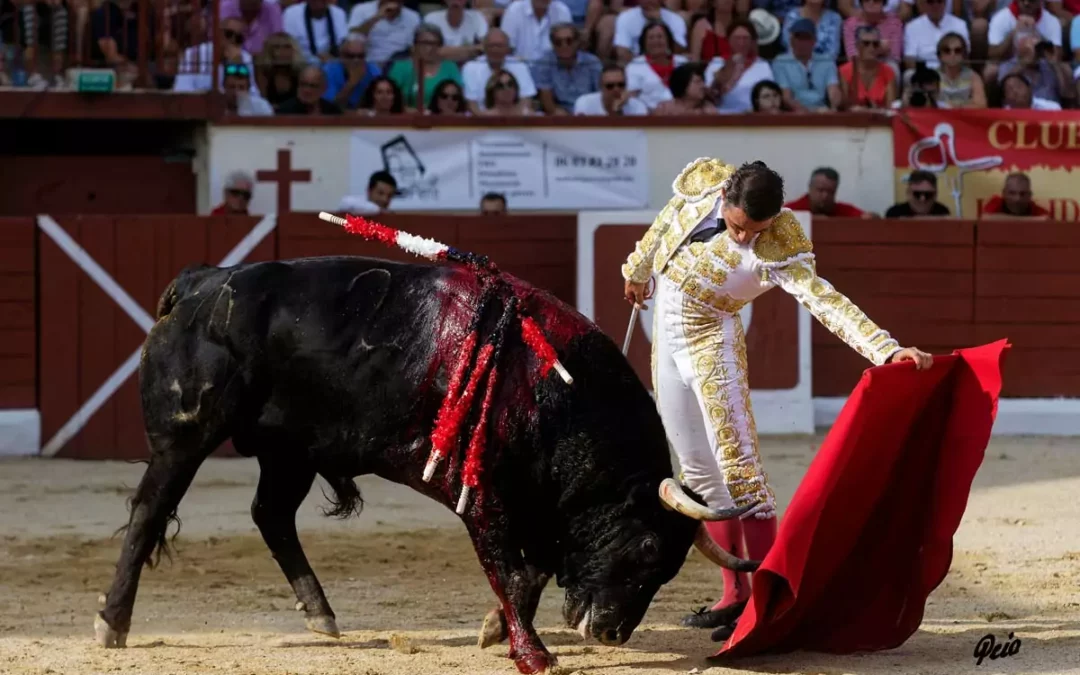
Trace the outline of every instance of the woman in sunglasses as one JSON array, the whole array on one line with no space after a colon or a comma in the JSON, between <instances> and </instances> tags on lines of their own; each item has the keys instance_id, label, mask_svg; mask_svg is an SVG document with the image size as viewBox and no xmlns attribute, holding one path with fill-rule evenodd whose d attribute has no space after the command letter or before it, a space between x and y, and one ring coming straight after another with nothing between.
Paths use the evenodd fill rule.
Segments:
<instances>
[{"instance_id":1,"label":"woman in sunglasses","mask_svg":"<svg viewBox=\"0 0 1080 675\"><path fill-rule=\"evenodd\" d=\"M457 82L447 79L437 83L427 109L428 114L447 115L470 115L466 105L463 90Z\"/></svg>"},{"instance_id":2,"label":"woman in sunglasses","mask_svg":"<svg viewBox=\"0 0 1080 675\"><path fill-rule=\"evenodd\" d=\"M507 71L496 71L489 79L485 88L485 109L481 113L488 116L525 116L535 114L527 105L522 102L518 83L515 77Z\"/></svg>"},{"instance_id":3,"label":"woman in sunglasses","mask_svg":"<svg viewBox=\"0 0 1080 675\"><path fill-rule=\"evenodd\" d=\"M879 109L889 108L897 97L896 72L880 58L881 40L879 30L870 26L862 26L857 31L857 55L839 68L840 83L845 108L852 110Z\"/></svg>"},{"instance_id":4,"label":"woman in sunglasses","mask_svg":"<svg viewBox=\"0 0 1080 675\"><path fill-rule=\"evenodd\" d=\"M842 31L845 52L849 59L855 58L858 52L857 30L865 26L876 28L881 36L881 57L895 64L899 64L903 57L904 23L883 0L861 0L859 7L844 21Z\"/></svg>"},{"instance_id":5,"label":"woman in sunglasses","mask_svg":"<svg viewBox=\"0 0 1080 675\"><path fill-rule=\"evenodd\" d=\"M952 108L987 108L985 88L982 79L968 64L968 50L966 41L957 33L948 33L939 40L937 48L939 64L938 71L941 77L940 100L946 103Z\"/></svg>"}]
</instances>

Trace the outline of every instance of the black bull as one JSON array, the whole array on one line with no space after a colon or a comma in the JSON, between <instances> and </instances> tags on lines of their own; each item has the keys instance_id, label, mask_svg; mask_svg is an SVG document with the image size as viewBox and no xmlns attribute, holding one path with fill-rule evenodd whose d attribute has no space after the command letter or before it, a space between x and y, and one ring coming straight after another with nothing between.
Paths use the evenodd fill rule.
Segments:
<instances>
[{"instance_id":1,"label":"black bull","mask_svg":"<svg viewBox=\"0 0 1080 675\"><path fill-rule=\"evenodd\" d=\"M432 426L470 319L481 302L479 275L465 268L399 264L373 259L342 257L185 269L164 292L142 355L139 383L151 460L134 496L116 575L94 624L99 643L107 647L125 646L142 566L166 545L165 530L203 460L230 437L238 453L258 458L261 473L250 513L295 593L310 630L338 636L335 616L299 544L294 515L319 474L333 489L334 514L345 518L363 505L352 478L370 473L410 487L449 507L460 492L461 457L448 456L430 483L422 480ZM541 376L537 359L514 328L505 333L481 485L462 517L500 606L483 621L481 647L510 639L510 655L523 672L538 672L555 663L531 625L541 593L551 575L566 592L563 614L568 624L608 645L628 640L658 589L676 575L693 543L716 563L750 570L756 566L709 545L700 521L738 516L741 512L710 511L682 491L673 480L665 434L654 403L615 344L584 317L546 293L505 275L480 331L490 330L511 294L540 325L575 381L569 386L552 373Z\"/></svg>"}]
</instances>

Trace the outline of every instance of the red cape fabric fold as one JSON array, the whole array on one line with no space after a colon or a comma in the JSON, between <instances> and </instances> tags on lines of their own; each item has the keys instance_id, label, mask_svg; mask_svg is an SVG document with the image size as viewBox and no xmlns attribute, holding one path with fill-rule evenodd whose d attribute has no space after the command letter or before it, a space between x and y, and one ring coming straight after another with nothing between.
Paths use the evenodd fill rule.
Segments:
<instances>
[{"instance_id":1,"label":"red cape fabric fold","mask_svg":"<svg viewBox=\"0 0 1080 675\"><path fill-rule=\"evenodd\" d=\"M910 362L867 369L826 438L780 522L777 541L753 579L753 594L733 634L713 659L800 650L840 653L896 648L919 629L928 595L943 581L951 564L952 538L961 521L973 481L989 441L1002 384L1001 365L1009 343L1001 341L936 357L932 369L918 373Z\"/></svg>"}]
</instances>

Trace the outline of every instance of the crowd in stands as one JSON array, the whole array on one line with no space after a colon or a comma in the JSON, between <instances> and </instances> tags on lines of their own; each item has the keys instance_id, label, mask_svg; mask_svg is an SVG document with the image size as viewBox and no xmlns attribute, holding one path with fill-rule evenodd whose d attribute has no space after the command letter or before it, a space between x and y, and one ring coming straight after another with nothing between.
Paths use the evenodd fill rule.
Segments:
<instances>
[{"instance_id":1,"label":"crowd in stands","mask_svg":"<svg viewBox=\"0 0 1080 675\"><path fill-rule=\"evenodd\" d=\"M666 115L807 112L915 107L1060 109L1076 107L1080 72L1080 0L446 0L429 3L412 0L185 0L0 0L0 85L61 89L69 85L66 68L103 66L115 69L122 87L149 87L191 92L212 89L214 66L230 112L241 115L302 114L354 114L380 116L419 111L439 115ZM139 19L140 7L150 7L150 16Z\"/></svg>"}]
</instances>

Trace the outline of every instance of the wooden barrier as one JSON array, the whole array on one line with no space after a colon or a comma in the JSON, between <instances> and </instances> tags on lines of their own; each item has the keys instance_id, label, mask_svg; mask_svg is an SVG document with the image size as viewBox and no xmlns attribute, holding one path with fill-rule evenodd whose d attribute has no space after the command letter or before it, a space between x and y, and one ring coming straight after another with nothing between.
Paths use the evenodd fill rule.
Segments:
<instances>
[{"instance_id":1,"label":"wooden barrier","mask_svg":"<svg viewBox=\"0 0 1080 675\"><path fill-rule=\"evenodd\" d=\"M1075 359L1080 328L1080 273L1073 265L1080 238L1068 225L1008 222L815 220L814 233L819 272L901 341L938 353L1008 337L1015 343L1006 374L1006 395L1027 397L1080 396L1080 361ZM49 441L142 343L143 331L31 218L0 218L0 408L39 408L42 419L42 442ZM56 221L147 314L153 315L160 292L183 266L200 262L216 264L261 220L256 217L56 217ZM575 297L576 224L573 216L517 216L500 218L392 214L379 219L387 224L473 252L490 255L502 268L572 303ZM146 456L136 378L131 376L60 450L59 456L91 458ZM345 234L305 213L280 216L276 228L246 259L250 261L325 255L354 254L415 261L407 254ZM814 396L845 396L868 364L816 324L813 333Z\"/></svg>"}]
</instances>

